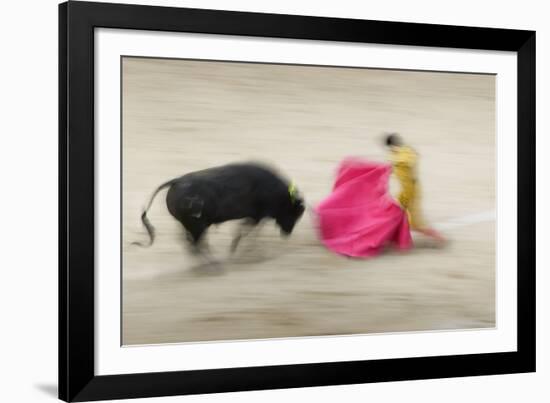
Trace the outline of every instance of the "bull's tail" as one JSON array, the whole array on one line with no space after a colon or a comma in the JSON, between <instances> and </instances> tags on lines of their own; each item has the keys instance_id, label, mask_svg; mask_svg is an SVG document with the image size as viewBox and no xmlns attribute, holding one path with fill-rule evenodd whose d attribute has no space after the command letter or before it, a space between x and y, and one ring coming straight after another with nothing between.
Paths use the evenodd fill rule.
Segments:
<instances>
[{"instance_id":1,"label":"bull's tail","mask_svg":"<svg viewBox=\"0 0 550 403\"><path fill-rule=\"evenodd\" d=\"M150 222L147 216L147 213L153 202L158 192L165 188L171 186L174 180L171 180L161 185L155 190L150 199L147 205L144 209L141 215L141 220L148 233L149 237L149 243L136 242L132 242L133 245L137 245L143 247L148 247L152 245L154 241L155 237L155 230L153 226Z\"/></svg>"}]
</instances>

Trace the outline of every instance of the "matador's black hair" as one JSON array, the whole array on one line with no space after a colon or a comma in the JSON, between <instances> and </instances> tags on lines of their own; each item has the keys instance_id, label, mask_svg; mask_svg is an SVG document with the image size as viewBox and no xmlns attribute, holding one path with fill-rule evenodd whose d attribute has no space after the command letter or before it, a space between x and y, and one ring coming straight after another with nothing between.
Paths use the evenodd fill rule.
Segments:
<instances>
[{"instance_id":1,"label":"matador's black hair","mask_svg":"<svg viewBox=\"0 0 550 403\"><path fill-rule=\"evenodd\" d=\"M396 133L390 133L392 134L387 134L385 137L385 145L389 147L394 146L398 146L402 145L402 141L400 136Z\"/></svg>"}]
</instances>

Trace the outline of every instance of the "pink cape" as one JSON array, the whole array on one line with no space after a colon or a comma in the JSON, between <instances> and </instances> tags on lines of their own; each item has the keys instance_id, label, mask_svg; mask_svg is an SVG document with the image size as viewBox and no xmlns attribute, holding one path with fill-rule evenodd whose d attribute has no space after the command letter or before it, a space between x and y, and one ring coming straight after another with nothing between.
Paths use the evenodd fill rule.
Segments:
<instances>
[{"instance_id":1,"label":"pink cape","mask_svg":"<svg viewBox=\"0 0 550 403\"><path fill-rule=\"evenodd\" d=\"M340 164L332 193L315 208L318 218L320 237L325 246L332 251L343 255L355 257L369 257L377 255L386 244L392 243L399 249L408 249L413 245L406 214L399 205L389 194L388 185L391 168L389 164L373 162L352 158L345 160Z\"/></svg>"}]
</instances>

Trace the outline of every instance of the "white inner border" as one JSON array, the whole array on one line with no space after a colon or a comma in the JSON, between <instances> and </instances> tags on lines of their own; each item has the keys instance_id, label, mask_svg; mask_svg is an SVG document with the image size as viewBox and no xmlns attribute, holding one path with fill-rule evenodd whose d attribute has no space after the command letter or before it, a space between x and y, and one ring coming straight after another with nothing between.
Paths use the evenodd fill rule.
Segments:
<instances>
[{"instance_id":1,"label":"white inner border","mask_svg":"<svg viewBox=\"0 0 550 403\"><path fill-rule=\"evenodd\" d=\"M516 52L478 51L401 46L357 44L296 40L104 29L95 29L95 117L96 189L95 346L95 370L98 375L322 362L497 352L517 351L517 272L517 193L517 111ZM120 260L120 65L120 55L328 65L492 73L497 74L497 310L497 325L496 329L298 338L120 347L120 330Z\"/></svg>"}]
</instances>

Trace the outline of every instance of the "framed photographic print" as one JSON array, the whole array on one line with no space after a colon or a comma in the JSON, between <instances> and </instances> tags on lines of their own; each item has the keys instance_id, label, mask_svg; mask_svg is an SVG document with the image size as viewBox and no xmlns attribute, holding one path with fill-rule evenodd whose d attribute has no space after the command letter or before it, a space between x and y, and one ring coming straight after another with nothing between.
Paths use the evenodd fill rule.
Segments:
<instances>
[{"instance_id":1,"label":"framed photographic print","mask_svg":"<svg viewBox=\"0 0 550 403\"><path fill-rule=\"evenodd\" d=\"M531 31L70 1L59 6L59 212L59 397L66 402L528 372L535 371L535 33Z\"/></svg>"}]
</instances>

